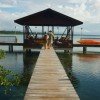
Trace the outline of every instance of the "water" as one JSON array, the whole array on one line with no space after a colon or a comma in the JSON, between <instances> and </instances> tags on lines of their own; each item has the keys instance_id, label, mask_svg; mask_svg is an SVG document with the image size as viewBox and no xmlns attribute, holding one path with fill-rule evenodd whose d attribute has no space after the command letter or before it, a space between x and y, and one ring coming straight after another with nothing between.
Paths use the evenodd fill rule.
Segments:
<instances>
[{"instance_id":1,"label":"water","mask_svg":"<svg viewBox=\"0 0 100 100\"><path fill-rule=\"evenodd\" d=\"M10 34L8 35L4 34L0 34L0 36L16 36L17 38L17 42L19 43L23 43L23 35L16 35ZM92 52L100 52L100 48L98 47L89 47L88 46L87 51ZM100 35L83 35L82 38L100 38ZM74 40L74 43L79 43L76 41L80 40L81 36L80 35L78 36L79 35L74 35L73 40L74 38L73 42ZM82 52L83 48L81 47L74 47L73 50L73 52ZM14 46L13 50L14 48L14 51L23 51L23 47L21 46ZM8 46L0 46L0 49L2 49L6 51L8 51Z\"/></svg>"},{"instance_id":2,"label":"water","mask_svg":"<svg viewBox=\"0 0 100 100\"><path fill-rule=\"evenodd\" d=\"M100 98L100 54L74 54L70 55L62 53L57 53L59 57L61 62L63 65L66 72L75 88L80 98L80 100L99 100Z\"/></svg>"},{"instance_id":3,"label":"water","mask_svg":"<svg viewBox=\"0 0 100 100\"><path fill-rule=\"evenodd\" d=\"M21 53L6 53L6 57L2 59L0 59L0 65L2 65L7 71L8 69L12 71L13 73L18 74L20 80L20 84L17 86L18 85L10 86L0 86L0 100L23 100L25 94L30 78L35 66L39 53L40 52L35 52L31 53L29 56L29 54Z\"/></svg>"},{"instance_id":4,"label":"water","mask_svg":"<svg viewBox=\"0 0 100 100\"><path fill-rule=\"evenodd\" d=\"M82 53L81 55L82 49L83 48L74 48L74 52L78 53L80 54L74 54L70 55L62 53L59 53L58 55L66 71L78 94L81 100L97 100L97 98L100 99L100 94L99 96L100 90L100 48L93 47L86 49L88 50L88 54L83 55ZM37 58L39 54L39 53L34 52L31 56L23 54L24 53L7 53L6 57L5 58L0 60L0 66L1 64L4 68L9 69L18 74L23 78L21 78L22 82L23 83L18 86L9 87L7 88L11 89L6 95L4 92L5 88L0 86L0 100L23 100L24 95L27 88L28 82L29 82L32 71L34 68ZM21 42L22 44L23 40L23 36L21 35L10 35L12 36L16 36L19 43ZM22 51L23 49L23 47L16 47L18 46L14 47L14 51ZM77 39L78 40L82 37L80 36L74 36L74 43L77 43ZM0 49L2 49L6 51L8 51L8 46L0 46ZM92 37L90 38L95 37L99 38L100 36L98 36L94 35L96 36L91 36ZM90 36L86 36L86 37L90 37Z\"/></svg>"},{"instance_id":5,"label":"water","mask_svg":"<svg viewBox=\"0 0 100 100\"><path fill-rule=\"evenodd\" d=\"M15 35L11 34L7 35L9 34L0 34L0 36L15 36L17 39L17 43L23 43L23 35L16 35L14 34ZM23 49L23 47L21 46L15 46L13 47L14 51L22 51ZM8 46L1 46L0 44L0 49L2 49L6 51L8 51Z\"/></svg>"},{"instance_id":6,"label":"water","mask_svg":"<svg viewBox=\"0 0 100 100\"><path fill-rule=\"evenodd\" d=\"M87 47L87 51L90 52L99 52L100 54L100 48L98 47ZM83 35L82 38L99 38L99 39L94 39L100 41L100 37L100 35ZM73 40L75 44L79 43L77 41L81 39L81 36L75 35L74 38L74 40ZM74 47L73 50L75 52L82 52L83 48L81 47Z\"/></svg>"}]
</instances>

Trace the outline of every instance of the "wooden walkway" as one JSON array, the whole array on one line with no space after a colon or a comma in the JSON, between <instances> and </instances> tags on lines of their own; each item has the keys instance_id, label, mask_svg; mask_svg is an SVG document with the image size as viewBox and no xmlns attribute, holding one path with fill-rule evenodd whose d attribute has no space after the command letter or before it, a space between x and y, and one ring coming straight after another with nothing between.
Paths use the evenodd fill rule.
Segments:
<instances>
[{"instance_id":1,"label":"wooden walkway","mask_svg":"<svg viewBox=\"0 0 100 100\"><path fill-rule=\"evenodd\" d=\"M42 49L38 58L35 68L31 77L31 79L27 89L26 94L24 100L79 100L79 98L75 90L66 74L61 63L60 62L53 48L50 49L46 50L44 50Z\"/></svg>"},{"instance_id":2,"label":"wooden walkway","mask_svg":"<svg viewBox=\"0 0 100 100\"><path fill-rule=\"evenodd\" d=\"M13 52L13 46L23 46L25 50L26 49L28 49L26 48L33 49L31 48L35 49L33 48L40 49L40 45L38 48L35 43L33 46L33 44L30 46L23 43L0 43L0 45L5 46L9 46L9 52ZM86 53L87 49L87 47L100 47L100 45L87 45L77 44L73 44L72 47L83 47L83 53ZM69 48L65 48L61 47L63 48L55 47L54 48L58 50L62 50L71 49Z\"/></svg>"}]
</instances>

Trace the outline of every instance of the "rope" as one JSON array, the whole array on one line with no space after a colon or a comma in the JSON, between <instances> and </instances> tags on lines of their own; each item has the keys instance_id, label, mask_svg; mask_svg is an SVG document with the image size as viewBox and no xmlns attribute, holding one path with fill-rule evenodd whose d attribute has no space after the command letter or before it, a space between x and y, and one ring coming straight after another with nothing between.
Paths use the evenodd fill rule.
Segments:
<instances>
[{"instance_id":1,"label":"rope","mask_svg":"<svg viewBox=\"0 0 100 100\"><path fill-rule=\"evenodd\" d=\"M61 39L64 34L67 28L68 27L66 27L62 35L61 34Z\"/></svg>"}]
</instances>

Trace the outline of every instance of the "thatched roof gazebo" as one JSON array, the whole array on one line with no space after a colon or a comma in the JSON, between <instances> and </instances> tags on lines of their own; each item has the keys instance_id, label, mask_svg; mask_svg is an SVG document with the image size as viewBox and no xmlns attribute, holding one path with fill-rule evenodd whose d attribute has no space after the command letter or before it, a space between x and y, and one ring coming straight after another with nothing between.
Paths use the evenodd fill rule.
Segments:
<instances>
[{"instance_id":1,"label":"thatched roof gazebo","mask_svg":"<svg viewBox=\"0 0 100 100\"><path fill-rule=\"evenodd\" d=\"M72 40L72 45L73 43L73 36L74 26L80 25L84 23L80 21L65 15L58 12L49 8L49 9L44 10L33 14L31 15L26 16L22 18L15 20L14 21L14 22L19 24L23 26L24 28L24 41L26 38L26 34L29 33L29 26L42 26L42 34L44 31L44 26L49 26L47 27L51 26L52 28L53 33L54 31L54 26L67 27L66 30L67 28L67 35L70 35L70 40Z\"/></svg>"}]
</instances>

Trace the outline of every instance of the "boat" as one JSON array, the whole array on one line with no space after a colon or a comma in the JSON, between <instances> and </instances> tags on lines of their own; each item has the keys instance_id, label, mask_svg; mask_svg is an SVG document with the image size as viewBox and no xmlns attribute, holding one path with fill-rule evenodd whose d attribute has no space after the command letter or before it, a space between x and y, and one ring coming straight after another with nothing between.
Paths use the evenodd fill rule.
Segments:
<instances>
[{"instance_id":1,"label":"boat","mask_svg":"<svg viewBox=\"0 0 100 100\"><path fill-rule=\"evenodd\" d=\"M95 40L91 39L84 39L77 41L77 42L83 45L100 45L100 41Z\"/></svg>"}]
</instances>

